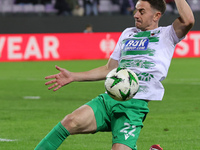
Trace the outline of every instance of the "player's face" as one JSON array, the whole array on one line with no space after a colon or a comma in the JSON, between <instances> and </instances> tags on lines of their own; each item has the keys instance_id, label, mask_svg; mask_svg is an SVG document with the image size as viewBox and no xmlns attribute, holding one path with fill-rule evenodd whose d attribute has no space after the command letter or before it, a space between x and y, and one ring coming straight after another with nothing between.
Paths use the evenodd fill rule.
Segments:
<instances>
[{"instance_id":1,"label":"player's face","mask_svg":"<svg viewBox=\"0 0 200 150\"><path fill-rule=\"evenodd\" d=\"M137 3L135 8L136 8L134 12L135 26L140 29L144 31L149 30L150 30L154 29L156 24L155 25L154 18L156 11L157 10L153 9L147 1L141 1L139 0Z\"/></svg>"}]
</instances>

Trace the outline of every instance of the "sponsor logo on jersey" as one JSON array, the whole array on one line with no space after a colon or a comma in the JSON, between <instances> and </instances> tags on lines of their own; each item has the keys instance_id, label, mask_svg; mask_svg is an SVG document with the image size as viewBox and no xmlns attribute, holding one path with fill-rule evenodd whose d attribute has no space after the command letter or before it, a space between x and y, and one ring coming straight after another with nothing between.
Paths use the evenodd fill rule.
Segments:
<instances>
[{"instance_id":1,"label":"sponsor logo on jersey","mask_svg":"<svg viewBox=\"0 0 200 150\"><path fill-rule=\"evenodd\" d=\"M148 45L149 41L149 39L145 38L143 39L131 39L127 40L124 44L124 49L122 50L127 51L142 50L147 50Z\"/></svg>"}]
</instances>

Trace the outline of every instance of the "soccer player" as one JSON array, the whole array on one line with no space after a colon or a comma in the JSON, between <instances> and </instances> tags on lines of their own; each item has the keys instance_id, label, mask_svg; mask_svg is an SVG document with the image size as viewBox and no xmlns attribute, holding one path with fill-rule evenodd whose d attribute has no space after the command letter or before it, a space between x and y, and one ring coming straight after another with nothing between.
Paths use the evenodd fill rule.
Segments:
<instances>
[{"instance_id":1,"label":"soccer player","mask_svg":"<svg viewBox=\"0 0 200 150\"><path fill-rule=\"evenodd\" d=\"M45 84L47 85L53 84L47 89L52 89L55 91L72 82L79 81L94 81L106 79L105 78L108 72L117 67L126 67L133 70L137 74L140 81L140 88L137 94L130 100L124 102L120 102L112 99L105 93L100 95L95 98L66 116L62 121L57 124L37 146L34 150L52 150L57 149L62 142L70 135L86 133L94 133L100 131L111 131L113 136L112 139L112 150L137 150L136 142L142 127L144 119L149 111L148 106L148 101L161 101L163 97L164 91L161 81L164 80L167 74L176 44L183 39L195 23L193 13L186 1L187 0L175 0L176 6L180 16L171 25L164 27L159 27L159 21L162 15L164 14L166 7L164 0L139 0L136 4L136 8L134 13L135 27L125 29L122 33L119 39L115 49L106 65L84 72L71 72L65 69L56 66L56 69L60 71L58 74L47 76L46 79L52 79Z\"/></svg>"}]
</instances>

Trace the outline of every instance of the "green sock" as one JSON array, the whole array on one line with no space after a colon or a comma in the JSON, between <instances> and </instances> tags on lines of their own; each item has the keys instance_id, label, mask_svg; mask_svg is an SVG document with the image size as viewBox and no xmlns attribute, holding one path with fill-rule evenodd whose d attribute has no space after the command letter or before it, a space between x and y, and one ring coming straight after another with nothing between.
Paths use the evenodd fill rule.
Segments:
<instances>
[{"instance_id":1,"label":"green sock","mask_svg":"<svg viewBox=\"0 0 200 150\"><path fill-rule=\"evenodd\" d=\"M36 150L56 150L67 137L68 136L70 135L69 131L59 122L46 136L44 139L42 139L35 149Z\"/></svg>"}]
</instances>

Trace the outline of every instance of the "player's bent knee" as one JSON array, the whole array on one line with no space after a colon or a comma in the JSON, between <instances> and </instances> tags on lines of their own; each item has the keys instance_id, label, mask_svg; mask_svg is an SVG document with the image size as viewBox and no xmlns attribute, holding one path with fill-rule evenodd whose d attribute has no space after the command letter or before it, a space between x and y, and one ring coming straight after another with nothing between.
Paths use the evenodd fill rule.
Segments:
<instances>
[{"instance_id":1,"label":"player's bent knee","mask_svg":"<svg viewBox=\"0 0 200 150\"><path fill-rule=\"evenodd\" d=\"M79 120L78 122L79 117L77 117L77 116L73 114L70 114L66 116L61 122L64 127L72 134L74 134L70 132L73 132L74 130L78 130L80 126Z\"/></svg>"},{"instance_id":2,"label":"player's bent knee","mask_svg":"<svg viewBox=\"0 0 200 150\"><path fill-rule=\"evenodd\" d=\"M64 127L70 132L70 134L90 133L94 133L95 132L97 127L96 126L96 121L92 108L86 105L84 105L76 110L72 113L66 116L61 122Z\"/></svg>"}]
</instances>

